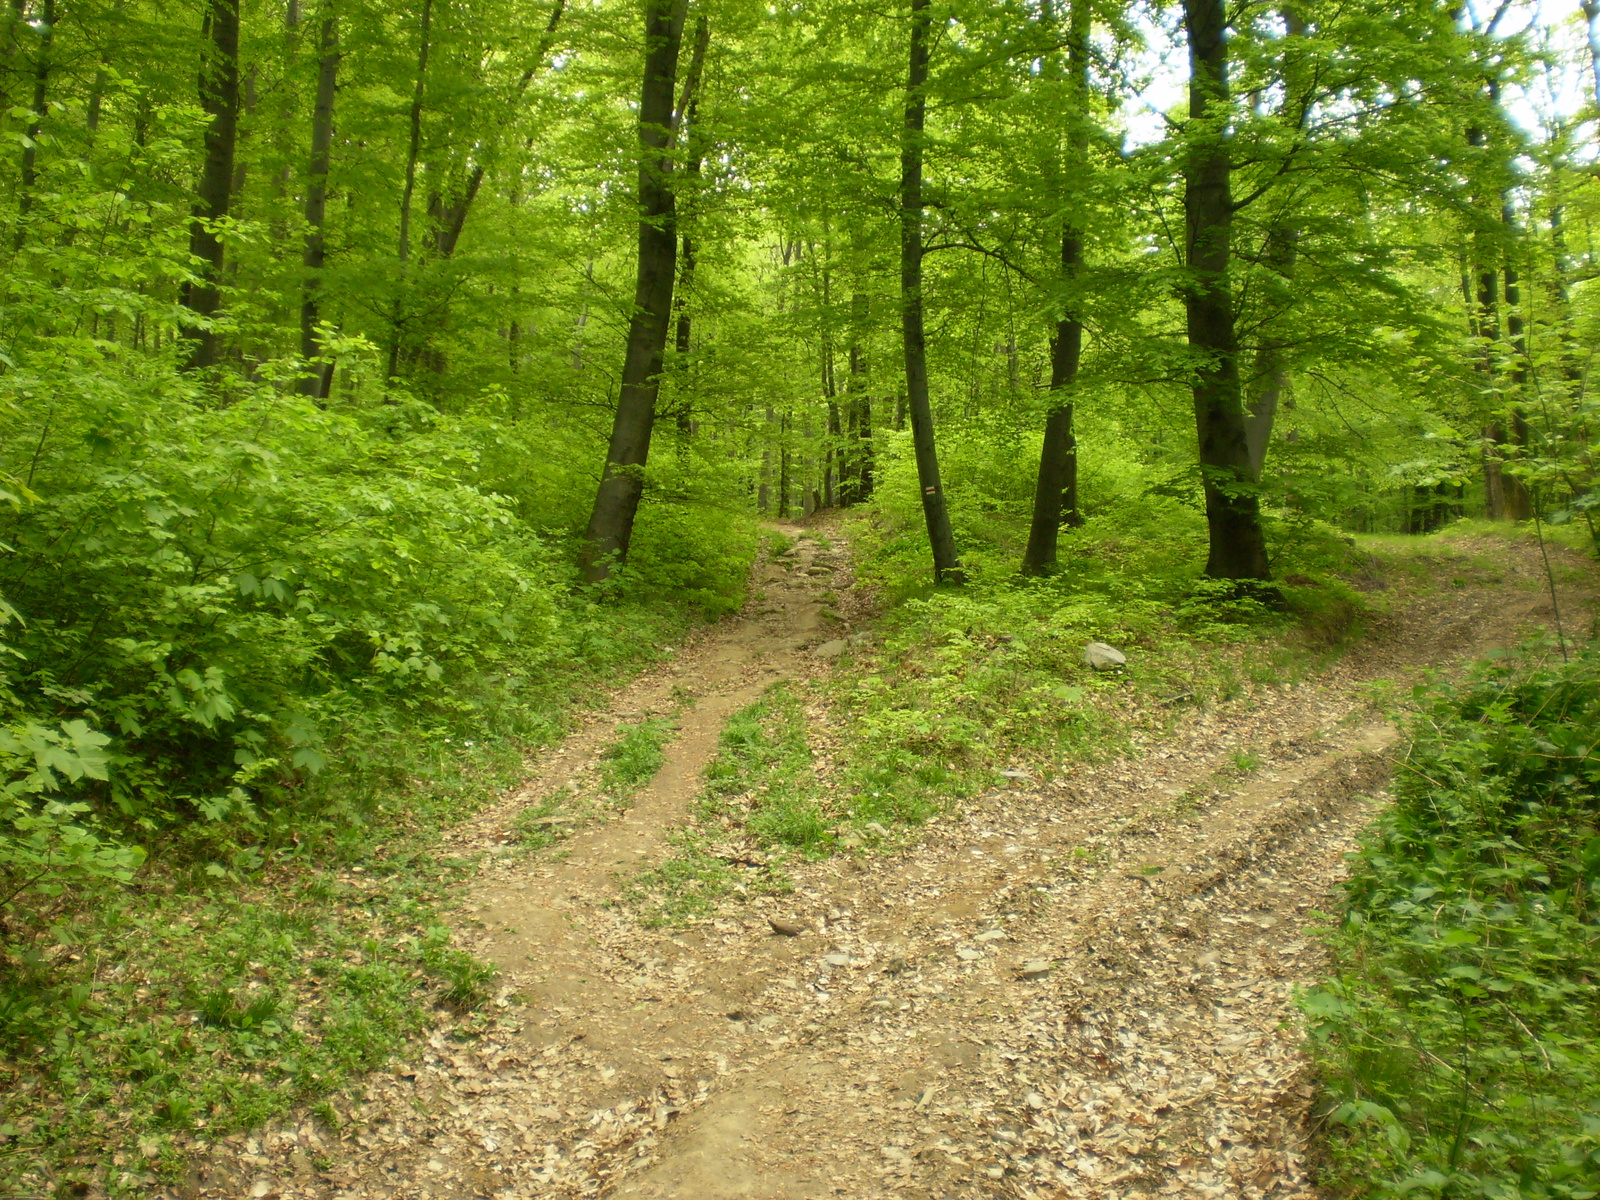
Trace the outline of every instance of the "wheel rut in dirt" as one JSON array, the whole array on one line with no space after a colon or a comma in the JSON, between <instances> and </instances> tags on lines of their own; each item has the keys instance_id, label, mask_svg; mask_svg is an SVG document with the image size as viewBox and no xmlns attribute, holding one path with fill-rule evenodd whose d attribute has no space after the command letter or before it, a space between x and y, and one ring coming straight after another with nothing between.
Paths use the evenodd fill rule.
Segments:
<instances>
[{"instance_id":1,"label":"wheel rut in dirt","mask_svg":"<svg viewBox=\"0 0 1600 1200\"><path fill-rule=\"evenodd\" d=\"M1373 639L1309 682L1185 717L1157 747L1046 784L1018 781L984 795L959 818L933 822L916 845L890 856L833 858L794 867L794 896L755 898L685 932L644 930L614 904L616 872L650 860L685 809L723 718L785 669L808 670L820 625L774 655L749 657L701 684L706 743L686 732L676 757L626 819L569 839L567 859L491 859L475 899L484 952L504 967L507 987L475 1042L436 1035L421 1063L376 1079L330 1171L271 1174L280 1195L409 1198L590 1196L786 1200L832 1197L1103 1197L1185 1195L1309 1198L1307 1117L1312 1099L1292 990L1322 969L1319 947L1302 932L1328 898L1386 780L1395 732L1368 709L1368 680L1397 680L1508 643L1549 617L1530 554L1500 546L1508 561L1499 583L1411 598ZM676 675L642 681L548 762L525 793L459 836L493 843L519 806L594 755L616 718L669 703ZM798 938L773 937L766 918L798 913L811 928ZM304 1128L259 1146L269 1164L309 1136ZM771 625L747 635L762 646L778 640Z\"/></svg>"}]
</instances>

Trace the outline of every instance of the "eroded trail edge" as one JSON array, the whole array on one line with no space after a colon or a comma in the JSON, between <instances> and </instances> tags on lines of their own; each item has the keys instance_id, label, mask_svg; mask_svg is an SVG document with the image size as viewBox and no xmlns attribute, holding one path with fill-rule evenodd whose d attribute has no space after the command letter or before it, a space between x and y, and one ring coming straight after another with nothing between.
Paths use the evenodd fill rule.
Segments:
<instances>
[{"instance_id":1,"label":"eroded trail edge","mask_svg":"<svg viewBox=\"0 0 1600 1200\"><path fill-rule=\"evenodd\" d=\"M838 633L822 616L824 583L844 571L843 557L812 542L793 563L765 570L766 603L684 652L674 671L643 680L545 761L524 792L457 834L461 848L498 846L517 810L589 762L617 720L693 700L667 765L625 818L569 838L564 853L491 860L470 905L479 951L502 965L505 989L475 1039L436 1034L423 1060L374 1080L339 1132L313 1122L272 1130L217 1166L201 1194L418 1198L583 1196L723 1198L1157 1196L1307 1197L1307 1117L1313 1096L1291 994L1324 965L1304 928L1328 897L1388 775L1395 732L1368 709L1365 687L1506 645L1550 617L1532 548L1496 546L1505 570L1479 587L1411 598L1367 644L1312 681L1190 716L1147 753L1042 785L1023 780L993 791L903 852L794 866L795 896L755 898L681 934L641 929L612 899L618 876L658 857L693 796L724 719L778 678L817 668L816 644ZM799 914L811 928L797 939L773 936L766 917Z\"/></svg>"}]
</instances>

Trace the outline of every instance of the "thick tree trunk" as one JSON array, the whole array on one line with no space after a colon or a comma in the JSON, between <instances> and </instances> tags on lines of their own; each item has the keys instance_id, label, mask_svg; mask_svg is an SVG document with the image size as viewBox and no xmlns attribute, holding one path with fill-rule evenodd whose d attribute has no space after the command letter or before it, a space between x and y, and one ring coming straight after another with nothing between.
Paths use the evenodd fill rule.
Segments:
<instances>
[{"instance_id":1,"label":"thick tree trunk","mask_svg":"<svg viewBox=\"0 0 1600 1200\"><path fill-rule=\"evenodd\" d=\"M321 22L319 44L319 64L314 105L304 211L307 228L303 250L304 277L300 321L300 353L307 366L297 385L300 393L317 400L327 398L333 363L313 363L323 352L317 329L320 316L320 300L326 255L325 229L327 182L330 166L334 109L340 60L337 19L331 11L325 11Z\"/></svg>"},{"instance_id":2,"label":"thick tree trunk","mask_svg":"<svg viewBox=\"0 0 1600 1200\"><path fill-rule=\"evenodd\" d=\"M674 89L687 0L645 0L646 55L639 112L640 165L639 186L640 215L635 302L628 334L619 399L606 460L581 552L582 576L587 583L603 580L626 559L643 485L670 320L677 251L676 211L670 172Z\"/></svg>"},{"instance_id":3,"label":"thick tree trunk","mask_svg":"<svg viewBox=\"0 0 1600 1200\"><path fill-rule=\"evenodd\" d=\"M1209 535L1207 574L1222 579L1268 580L1270 573L1254 482L1251 477L1229 275L1232 224L1231 157L1227 131L1229 112L1225 0L1185 0L1185 22L1190 52L1190 110L1185 161L1186 264L1188 275L1186 306L1188 341L1196 357L1193 391L1199 455Z\"/></svg>"},{"instance_id":4,"label":"thick tree trunk","mask_svg":"<svg viewBox=\"0 0 1600 1200\"><path fill-rule=\"evenodd\" d=\"M224 264L224 245L214 225L229 216L240 100L238 58L240 24L238 0L209 0L206 21L210 38L209 52L201 70L199 91L202 108L210 118L205 135L205 158L191 226L190 255L200 260L196 279L182 287L181 302L200 321L209 325L220 308L219 284ZM193 332L188 366L203 369L217 362L218 334L202 325Z\"/></svg>"},{"instance_id":5,"label":"thick tree trunk","mask_svg":"<svg viewBox=\"0 0 1600 1200\"><path fill-rule=\"evenodd\" d=\"M27 220L32 208L37 174L37 145L46 108L56 14L54 0L44 0L40 14L37 55L34 64L32 100L21 162L18 221L14 241L15 247L20 250L26 241Z\"/></svg>"},{"instance_id":6,"label":"thick tree trunk","mask_svg":"<svg viewBox=\"0 0 1600 1200\"><path fill-rule=\"evenodd\" d=\"M910 42L900 179L902 331L906 376L906 391L922 503L931 549L936 583L963 583L965 577L957 555L939 469L927 368L922 292L923 224L922 172L927 83L929 62L930 0L911 0Z\"/></svg>"},{"instance_id":7,"label":"thick tree trunk","mask_svg":"<svg viewBox=\"0 0 1600 1200\"><path fill-rule=\"evenodd\" d=\"M1059 530L1063 521L1074 528L1083 524L1077 500L1077 454L1071 395L1081 361L1083 325L1072 295L1083 260L1084 238L1073 218L1063 221L1060 261L1062 283L1069 293L1052 339L1051 396L1053 401L1046 420L1029 538L1020 569L1025 575L1044 575L1057 564ZM1070 104L1067 156L1073 176L1082 172L1087 160L1088 130L1090 6L1087 0L1073 0L1069 18L1068 43Z\"/></svg>"}]
</instances>

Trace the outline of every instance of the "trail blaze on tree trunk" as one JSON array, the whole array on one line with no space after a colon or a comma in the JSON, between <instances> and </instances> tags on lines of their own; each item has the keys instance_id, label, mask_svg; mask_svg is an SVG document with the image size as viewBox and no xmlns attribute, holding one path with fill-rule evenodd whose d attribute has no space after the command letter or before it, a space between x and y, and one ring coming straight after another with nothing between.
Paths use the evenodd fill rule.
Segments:
<instances>
[{"instance_id":1,"label":"trail blaze on tree trunk","mask_svg":"<svg viewBox=\"0 0 1600 1200\"><path fill-rule=\"evenodd\" d=\"M1077 502L1077 449L1073 425L1074 411L1070 393L1081 363L1083 324L1070 296L1052 339L1050 390L1053 402L1047 416L1036 487L1030 535L1021 566L1023 574L1044 575L1057 563L1059 529L1063 521L1073 527L1083 525ZM1072 111L1069 116L1068 160L1077 174L1087 163L1089 104L1089 38L1092 20L1088 0L1073 0L1069 21L1068 46ZM1070 216L1063 221L1060 261L1062 282L1071 289L1083 261L1084 238L1075 220Z\"/></svg>"},{"instance_id":2,"label":"trail blaze on tree trunk","mask_svg":"<svg viewBox=\"0 0 1600 1200\"><path fill-rule=\"evenodd\" d=\"M300 393L318 400L327 398L333 364L311 364L323 352L316 326L320 318L321 277L326 258L325 228L327 181L330 166L334 108L340 59L337 18L332 12L324 12L320 27L318 72L312 122L311 143L304 210L307 228L302 259L305 274L300 319L300 354L308 365L297 386Z\"/></svg>"},{"instance_id":3,"label":"trail blaze on tree trunk","mask_svg":"<svg viewBox=\"0 0 1600 1200\"><path fill-rule=\"evenodd\" d=\"M923 150L929 58L930 0L911 0L910 46L901 159L900 189L902 326L908 407L923 510L931 547L936 583L962 583L965 577L957 555L940 475L928 380L922 294Z\"/></svg>"},{"instance_id":4,"label":"trail blaze on tree trunk","mask_svg":"<svg viewBox=\"0 0 1600 1200\"><path fill-rule=\"evenodd\" d=\"M1270 575L1257 497L1251 476L1239 371L1237 339L1229 280L1232 214L1231 153L1228 141L1228 84L1225 0L1185 0L1185 22L1190 52L1190 109L1184 158L1187 286L1186 305L1188 341L1197 358L1193 388L1198 446L1209 535L1207 574L1223 579L1268 580Z\"/></svg>"},{"instance_id":5,"label":"trail blaze on tree trunk","mask_svg":"<svg viewBox=\"0 0 1600 1200\"><path fill-rule=\"evenodd\" d=\"M196 280L184 284L180 302L197 318L210 323L220 308L219 282L224 262L224 245L214 226L230 212L240 94L238 64L240 21L238 0L209 0L206 21L211 43L200 73L199 93L202 107L210 118L204 137L204 163L191 225L190 255L200 260ZM190 368L204 368L216 363L219 338L212 329L200 327L191 334Z\"/></svg>"},{"instance_id":6,"label":"trail blaze on tree trunk","mask_svg":"<svg viewBox=\"0 0 1600 1200\"><path fill-rule=\"evenodd\" d=\"M670 175L674 89L687 0L646 0L646 55L641 92L639 126L640 145L638 258L634 309L629 326L619 398L604 468L580 555L583 580L599 582L626 558L643 486L643 469L647 463L671 311L677 251L676 210Z\"/></svg>"}]
</instances>

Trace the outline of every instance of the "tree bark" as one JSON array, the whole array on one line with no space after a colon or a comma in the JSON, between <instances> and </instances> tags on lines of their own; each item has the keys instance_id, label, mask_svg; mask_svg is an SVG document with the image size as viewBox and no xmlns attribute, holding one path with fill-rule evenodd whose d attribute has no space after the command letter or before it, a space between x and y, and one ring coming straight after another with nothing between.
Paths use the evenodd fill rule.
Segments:
<instances>
[{"instance_id":1,"label":"tree bark","mask_svg":"<svg viewBox=\"0 0 1600 1200\"><path fill-rule=\"evenodd\" d=\"M208 367L216 363L220 338L209 326L220 307L219 283L224 264L225 247L215 227L230 211L240 95L238 64L240 21L238 0L209 0L206 21L211 42L209 52L200 72L200 104L210 119L205 135L205 155L197 200L191 222L190 255L200 260L197 278L182 287L181 302L198 320L191 341L188 365L192 370Z\"/></svg>"},{"instance_id":2,"label":"tree bark","mask_svg":"<svg viewBox=\"0 0 1600 1200\"><path fill-rule=\"evenodd\" d=\"M40 18L38 52L34 64L32 101L21 161L18 220L14 241L15 247L20 250L26 241L27 219L32 209L37 171L37 145L46 108L54 36L55 12L54 0L43 0Z\"/></svg>"},{"instance_id":3,"label":"tree bark","mask_svg":"<svg viewBox=\"0 0 1600 1200\"><path fill-rule=\"evenodd\" d=\"M1261 481L1276 415L1288 383L1288 357L1280 333L1275 333L1273 326L1283 327L1292 303L1286 302L1276 308L1262 326L1262 336L1255 355L1251 380L1251 395L1247 408L1246 431L1251 477L1256 484ZM1301 76L1299 46L1309 27L1297 7L1283 4L1279 9L1285 23L1284 58L1282 77L1285 92L1280 118L1288 117L1296 133L1303 131L1311 105ZM1280 213L1266 233L1262 264L1279 275L1286 289L1292 283L1298 259L1299 231L1292 214Z\"/></svg>"},{"instance_id":4,"label":"tree bark","mask_svg":"<svg viewBox=\"0 0 1600 1200\"><path fill-rule=\"evenodd\" d=\"M1209 537L1206 574L1222 579L1266 581L1270 574L1255 485L1251 478L1229 273L1232 229L1231 153L1228 141L1229 98L1225 0L1184 0L1191 69L1185 161L1186 271L1186 310L1188 342L1196 357L1193 390L1198 445Z\"/></svg>"},{"instance_id":5,"label":"tree bark","mask_svg":"<svg viewBox=\"0 0 1600 1200\"><path fill-rule=\"evenodd\" d=\"M1508 444L1520 451L1528 445L1529 429L1521 401L1528 383L1528 352L1520 301L1520 283L1513 256L1518 238L1513 211L1508 199L1502 206L1502 222L1506 231L1507 245L1503 273L1504 279L1505 327L1512 361L1508 375L1511 388L1511 398L1507 407L1510 424ZM1533 517L1533 499L1529 489L1520 477L1505 472L1502 467L1500 477L1504 520L1525 521Z\"/></svg>"},{"instance_id":6,"label":"tree bark","mask_svg":"<svg viewBox=\"0 0 1600 1200\"><path fill-rule=\"evenodd\" d=\"M874 487L873 427L870 396L868 392L868 367L863 342L867 329L869 310L868 296L861 291L852 295L851 314L851 341L849 349L849 375L846 420L848 438L845 456L840 468L840 502L847 505L862 502L870 498Z\"/></svg>"},{"instance_id":7,"label":"tree bark","mask_svg":"<svg viewBox=\"0 0 1600 1200\"><path fill-rule=\"evenodd\" d=\"M930 0L911 0L908 74L902 139L900 192L902 333L906 376L906 392L923 510L931 548L935 582L960 584L966 579L957 554L940 475L927 369L922 290L923 159L927 84L929 64Z\"/></svg>"},{"instance_id":8,"label":"tree bark","mask_svg":"<svg viewBox=\"0 0 1600 1200\"><path fill-rule=\"evenodd\" d=\"M481 157L473 166L461 193L447 203L439 196L430 207L435 219L432 236L433 250L439 258L450 258L457 247L471 208L481 188L490 162ZM519 79L508 111L514 115L534 78L554 47L557 32L564 13L566 0L556 0L532 60Z\"/></svg>"},{"instance_id":9,"label":"tree bark","mask_svg":"<svg viewBox=\"0 0 1600 1200\"><path fill-rule=\"evenodd\" d=\"M674 92L687 0L645 0L645 58L639 114L640 159L638 256L634 310L630 320L619 399L606 459L580 557L583 580L600 582L626 560L643 487L670 318L677 249L676 209L670 174Z\"/></svg>"},{"instance_id":10,"label":"tree bark","mask_svg":"<svg viewBox=\"0 0 1600 1200\"><path fill-rule=\"evenodd\" d=\"M1074 528L1083 524L1077 500L1077 450L1073 425L1074 413L1071 393L1081 362L1083 324L1072 295L1083 260L1084 237L1075 220L1070 216L1063 220L1060 259L1062 285L1069 293L1052 339L1051 396L1053 402L1046 419L1029 539L1020 568L1024 575L1044 575L1057 564L1059 530L1063 521ZM1067 41L1070 106L1067 154L1073 176L1080 176L1087 163L1088 133L1090 7L1087 0L1072 0Z\"/></svg>"},{"instance_id":11,"label":"tree bark","mask_svg":"<svg viewBox=\"0 0 1600 1200\"><path fill-rule=\"evenodd\" d=\"M333 363L312 364L324 351L316 328L320 319L320 300L326 256L325 230L327 183L330 166L334 109L340 60L337 19L331 10L323 12L319 41L319 64L314 104L304 212L307 229L303 250L304 277L300 321L300 353L307 366L297 385L300 393L318 401L327 398Z\"/></svg>"}]
</instances>

